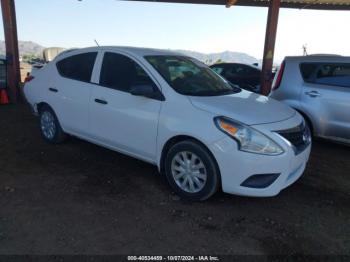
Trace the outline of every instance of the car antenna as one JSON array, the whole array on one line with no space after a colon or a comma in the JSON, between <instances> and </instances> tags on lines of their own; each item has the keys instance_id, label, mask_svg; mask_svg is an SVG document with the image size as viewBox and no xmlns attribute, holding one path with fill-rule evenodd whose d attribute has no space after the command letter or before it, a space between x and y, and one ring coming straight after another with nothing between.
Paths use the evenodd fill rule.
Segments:
<instances>
[{"instance_id":1,"label":"car antenna","mask_svg":"<svg viewBox=\"0 0 350 262\"><path fill-rule=\"evenodd\" d=\"M307 48L307 44L304 44L302 48L303 50L303 56L307 56L308 55Z\"/></svg>"},{"instance_id":2,"label":"car antenna","mask_svg":"<svg viewBox=\"0 0 350 262\"><path fill-rule=\"evenodd\" d=\"M96 39L94 39L94 41L99 48L100 46Z\"/></svg>"}]
</instances>

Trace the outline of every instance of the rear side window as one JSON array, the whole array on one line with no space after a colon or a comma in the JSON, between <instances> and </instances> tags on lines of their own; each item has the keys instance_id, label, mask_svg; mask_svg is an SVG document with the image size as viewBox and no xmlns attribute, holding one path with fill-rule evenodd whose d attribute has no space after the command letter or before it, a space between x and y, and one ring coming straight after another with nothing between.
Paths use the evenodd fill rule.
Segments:
<instances>
[{"instance_id":1,"label":"rear side window","mask_svg":"<svg viewBox=\"0 0 350 262\"><path fill-rule=\"evenodd\" d=\"M300 66L301 73L303 77L305 82L334 86L350 87L350 63L302 63Z\"/></svg>"},{"instance_id":2,"label":"rear side window","mask_svg":"<svg viewBox=\"0 0 350 262\"><path fill-rule=\"evenodd\" d=\"M304 80L304 81L308 82L310 81L312 76L315 71L319 66L319 64L313 63L302 63L300 66L301 73Z\"/></svg>"},{"instance_id":3,"label":"rear side window","mask_svg":"<svg viewBox=\"0 0 350 262\"><path fill-rule=\"evenodd\" d=\"M110 88L126 92L130 91L131 86L136 85L150 85L155 86L154 83L148 75L138 64L128 57L115 53L106 52L104 56L100 77L100 85Z\"/></svg>"},{"instance_id":4,"label":"rear side window","mask_svg":"<svg viewBox=\"0 0 350 262\"><path fill-rule=\"evenodd\" d=\"M85 82L90 82L93 69L95 61L97 56L97 52L88 52L90 53L85 53L72 56L69 57L59 61L56 65L59 73L63 77L72 79Z\"/></svg>"}]
</instances>

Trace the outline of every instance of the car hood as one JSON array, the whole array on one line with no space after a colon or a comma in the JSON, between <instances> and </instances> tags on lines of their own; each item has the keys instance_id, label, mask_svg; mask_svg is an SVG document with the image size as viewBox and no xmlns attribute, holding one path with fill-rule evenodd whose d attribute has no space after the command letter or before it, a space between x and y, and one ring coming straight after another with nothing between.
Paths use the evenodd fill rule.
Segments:
<instances>
[{"instance_id":1,"label":"car hood","mask_svg":"<svg viewBox=\"0 0 350 262\"><path fill-rule=\"evenodd\" d=\"M228 117L245 124L250 125L264 124L269 123L282 121L292 117L295 115L296 111L288 106L281 103L271 98L247 91L243 90L240 92L235 94L219 96L202 97L200 96L189 96L189 98L194 107L209 112L222 116Z\"/></svg>"}]
</instances>

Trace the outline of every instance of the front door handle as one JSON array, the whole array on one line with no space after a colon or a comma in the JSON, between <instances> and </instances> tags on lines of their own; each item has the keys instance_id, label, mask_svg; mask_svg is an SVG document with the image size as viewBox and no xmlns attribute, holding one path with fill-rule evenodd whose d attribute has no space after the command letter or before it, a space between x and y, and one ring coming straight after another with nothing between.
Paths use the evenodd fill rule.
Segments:
<instances>
[{"instance_id":1,"label":"front door handle","mask_svg":"<svg viewBox=\"0 0 350 262\"><path fill-rule=\"evenodd\" d=\"M94 101L97 103L105 105L109 103L108 102L104 100L100 99L95 99Z\"/></svg>"},{"instance_id":2,"label":"front door handle","mask_svg":"<svg viewBox=\"0 0 350 262\"><path fill-rule=\"evenodd\" d=\"M318 97L322 95L317 91L307 91L309 92L305 92L305 94L311 97Z\"/></svg>"},{"instance_id":3,"label":"front door handle","mask_svg":"<svg viewBox=\"0 0 350 262\"><path fill-rule=\"evenodd\" d=\"M58 92L58 90L54 88L49 88L49 91L56 93Z\"/></svg>"}]
</instances>

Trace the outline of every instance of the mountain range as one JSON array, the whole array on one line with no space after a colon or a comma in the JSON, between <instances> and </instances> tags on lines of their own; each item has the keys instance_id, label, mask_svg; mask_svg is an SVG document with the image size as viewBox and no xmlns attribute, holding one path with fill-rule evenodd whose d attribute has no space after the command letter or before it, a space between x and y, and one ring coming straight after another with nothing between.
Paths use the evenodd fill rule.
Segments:
<instances>
[{"instance_id":1,"label":"mountain range","mask_svg":"<svg viewBox=\"0 0 350 262\"><path fill-rule=\"evenodd\" d=\"M183 50L174 50L176 51L195 58L199 60L208 64L213 64L219 61L222 62L233 62L237 63L250 64L259 63L260 61L254 57L251 56L245 53L237 52L227 51L216 53L211 53L207 54L193 51Z\"/></svg>"},{"instance_id":2,"label":"mountain range","mask_svg":"<svg viewBox=\"0 0 350 262\"><path fill-rule=\"evenodd\" d=\"M207 54L193 51L183 50L174 50L176 51L195 58L199 60L208 64L212 64L218 61L225 62L234 62L248 64L259 63L259 60L247 54L239 52L226 51L218 53L213 53ZM32 54L38 56L42 56L42 51L46 48L36 43L31 41L19 41L19 49L20 55L28 54ZM0 40L0 54L5 54L5 42Z\"/></svg>"},{"instance_id":3,"label":"mountain range","mask_svg":"<svg viewBox=\"0 0 350 262\"><path fill-rule=\"evenodd\" d=\"M42 46L34 42L30 41L19 41L19 49L20 55L27 54L33 54L38 56L42 56L42 52L45 47ZM0 40L0 54L5 54L5 42Z\"/></svg>"}]
</instances>

